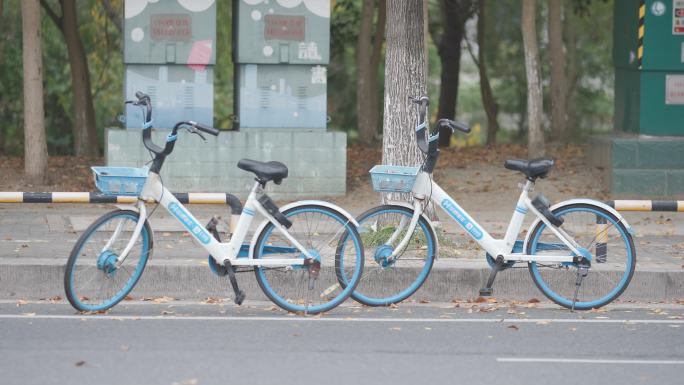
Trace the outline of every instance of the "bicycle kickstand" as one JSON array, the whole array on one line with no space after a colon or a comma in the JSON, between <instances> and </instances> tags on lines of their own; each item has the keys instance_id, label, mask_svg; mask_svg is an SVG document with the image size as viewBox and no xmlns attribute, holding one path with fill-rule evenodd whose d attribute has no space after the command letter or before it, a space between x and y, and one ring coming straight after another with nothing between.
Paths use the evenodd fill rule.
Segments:
<instances>
[{"instance_id":1,"label":"bicycle kickstand","mask_svg":"<svg viewBox=\"0 0 684 385\"><path fill-rule=\"evenodd\" d=\"M577 277L575 285L576 285L571 310L573 313L575 309L575 305L577 301L578 292L583 280L588 274L588 267L581 264L578 268L577 273Z\"/></svg>"},{"instance_id":2,"label":"bicycle kickstand","mask_svg":"<svg viewBox=\"0 0 684 385\"><path fill-rule=\"evenodd\" d=\"M224 262L230 282L234 292L235 296L234 301L237 305L241 305L246 297L246 295L243 291L239 289L237 281L235 274L235 270L229 260L225 260Z\"/></svg>"},{"instance_id":3,"label":"bicycle kickstand","mask_svg":"<svg viewBox=\"0 0 684 385\"><path fill-rule=\"evenodd\" d=\"M481 288L479 292L480 296L484 297L487 296L491 296L493 293L493 289L492 287L495 279L498 272L504 269L504 257L500 255L496 257L494 265L492 267L487 281L485 287Z\"/></svg>"}]
</instances>

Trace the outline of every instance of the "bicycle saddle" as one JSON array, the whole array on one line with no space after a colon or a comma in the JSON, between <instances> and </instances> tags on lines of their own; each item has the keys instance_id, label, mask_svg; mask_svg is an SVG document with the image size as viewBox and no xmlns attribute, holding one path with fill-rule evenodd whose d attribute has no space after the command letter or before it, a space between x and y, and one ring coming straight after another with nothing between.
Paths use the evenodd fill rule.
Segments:
<instances>
[{"instance_id":1,"label":"bicycle saddle","mask_svg":"<svg viewBox=\"0 0 684 385\"><path fill-rule=\"evenodd\" d=\"M537 178L545 178L548 176L548 172L554 167L554 159L544 157L529 160L521 159L509 159L505 161L504 166L507 169L521 172L525 174L528 180L534 181Z\"/></svg>"},{"instance_id":2,"label":"bicycle saddle","mask_svg":"<svg viewBox=\"0 0 684 385\"><path fill-rule=\"evenodd\" d=\"M237 165L239 169L252 172L256 175L260 182L264 183L272 180L274 183L279 184L288 176L288 169L286 165L280 162L275 161L263 162L247 159L240 159Z\"/></svg>"}]
</instances>

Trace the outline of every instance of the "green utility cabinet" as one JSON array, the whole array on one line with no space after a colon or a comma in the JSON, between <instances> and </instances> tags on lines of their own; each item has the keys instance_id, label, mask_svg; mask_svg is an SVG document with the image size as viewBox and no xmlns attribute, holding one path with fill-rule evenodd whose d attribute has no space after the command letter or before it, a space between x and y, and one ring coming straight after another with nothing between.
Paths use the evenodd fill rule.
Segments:
<instances>
[{"instance_id":1,"label":"green utility cabinet","mask_svg":"<svg viewBox=\"0 0 684 385\"><path fill-rule=\"evenodd\" d=\"M621 0L614 5L614 44L613 57L615 68L615 130L629 133L659 136L684 136L684 0Z\"/></svg>"},{"instance_id":2,"label":"green utility cabinet","mask_svg":"<svg viewBox=\"0 0 684 385\"><path fill-rule=\"evenodd\" d=\"M160 128L170 128L177 122L183 120L192 120L213 126L213 69L216 63L216 0L124 0L124 52L125 74L125 96L127 100L134 99L135 91L142 91L150 95L154 106L153 114L154 126ZM129 107L126 112L126 128L140 128L142 115L138 108Z\"/></svg>"},{"instance_id":3,"label":"green utility cabinet","mask_svg":"<svg viewBox=\"0 0 684 385\"><path fill-rule=\"evenodd\" d=\"M234 21L233 28L233 59L235 67L235 108L239 129L261 128L266 129L325 129L327 121L327 66L330 54L330 0L235 0L233 4Z\"/></svg>"}]
</instances>

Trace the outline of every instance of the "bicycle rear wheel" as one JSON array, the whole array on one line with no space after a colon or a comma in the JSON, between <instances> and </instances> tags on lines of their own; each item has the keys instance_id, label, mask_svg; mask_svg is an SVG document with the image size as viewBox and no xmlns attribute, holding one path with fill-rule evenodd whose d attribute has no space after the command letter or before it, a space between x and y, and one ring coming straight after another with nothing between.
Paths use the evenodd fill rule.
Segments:
<instances>
[{"instance_id":1,"label":"bicycle rear wheel","mask_svg":"<svg viewBox=\"0 0 684 385\"><path fill-rule=\"evenodd\" d=\"M357 285L362 273L364 260L363 255L363 247L355 225L339 212L327 207L313 204L294 207L282 212L293 224L287 231L316 259L316 264L307 266L301 265L278 267L255 267L255 273L258 284L269 299L285 310L298 313L315 314L331 310L347 299ZM303 254L270 222L259 235L254 247L254 259L282 258L304 258ZM342 288L337 279L340 275L349 277L349 285Z\"/></svg>"},{"instance_id":2,"label":"bicycle rear wheel","mask_svg":"<svg viewBox=\"0 0 684 385\"><path fill-rule=\"evenodd\" d=\"M406 235L407 229L415 210L397 205L383 205L371 209L363 213L358 217L359 229L364 245L364 253L368 258L363 275L352 296L356 301L369 306L386 306L398 303L413 295L423 284L427 278L433 265L437 249L437 241L433 229L427 220L421 216L406 247L392 260L388 259L395 249Z\"/></svg>"},{"instance_id":3,"label":"bicycle rear wheel","mask_svg":"<svg viewBox=\"0 0 684 385\"><path fill-rule=\"evenodd\" d=\"M571 204L554 209L553 213L564 220L562 228L586 251L591 263L586 276L580 277L582 273L578 264L570 263L545 264L538 262L530 262L529 268L532 278L539 289L550 299L561 306L583 310L602 307L619 297L627 287L633 275L636 263L636 252L632 238L625 226L613 214L597 205L585 204ZM541 221L531 232L527 247L526 254L543 255L574 255Z\"/></svg>"},{"instance_id":4,"label":"bicycle rear wheel","mask_svg":"<svg viewBox=\"0 0 684 385\"><path fill-rule=\"evenodd\" d=\"M131 239L135 227L139 220L139 213L129 210L118 210L106 214L95 221L81 236L73 248L67 263L64 280L66 296L73 307L80 311L104 311L114 306L128 295L141 276L153 247L152 234L148 221L143 225L140 235L135 241L126 258L121 265L117 267L117 260Z\"/></svg>"}]
</instances>

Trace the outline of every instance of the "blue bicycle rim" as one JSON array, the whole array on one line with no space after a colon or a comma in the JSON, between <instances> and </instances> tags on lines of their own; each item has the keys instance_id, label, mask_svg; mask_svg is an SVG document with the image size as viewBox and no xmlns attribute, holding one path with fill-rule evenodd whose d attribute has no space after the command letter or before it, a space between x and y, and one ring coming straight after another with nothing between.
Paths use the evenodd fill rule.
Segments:
<instances>
[{"instance_id":1,"label":"blue bicycle rim","mask_svg":"<svg viewBox=\"0 0 684 385\"><path fill-rule=\"evenodd\" d=\"M75 268L72 268L69 282L71 291L74 295L74 301L83 309L87 311L99 311L109 309L124 298L132 289L137 282L143 271L149 255L149 235L146 226L143 226L141 232L143 245L142 254L134 272L126 283L123 288L107 301L99 305L92 305L84 303L77 296L73 285L74 281L73 276ZM122 214L113 216L92 230L88 237L84 239L77 255L80 255L82 249L85 245L92 234L96 232L101 226L116 218L131 218L135 223L140 217L129 214Z\"/></svg>"},{"instance_id":2,"label":"blue bicycle rim","mask_svg":"<svg viewBox=\"0 0 684 385\"><path fill-rule=\"evenodd\" d=\"M593 308L603 306L607 301L611 301L615 295L621 292L628 281L634 261L633 250L628 240L628 236L622 228L615 220L604 213L587 207L576 207L571 209L560 210L556 215L562 215L577 211L586 211L591 212L608 220L621 234L627 250L627 265L623 277L613 290L606 295L598 299L592 301L575 303L575 308ZM542 278L536 263L532 262L531 269L540 288L544 293L555 301L569 307L573 306L572 299L568 299L560 295L551 289ZM546 226L542 223L532 242L531 250L533 255L536 248L542 231Z\"/></svg>"},{"instance_id":3,"label":"blue bicycle rim","mask_svg":"<svg viewBox=\"0 0 684 385\"><path fill-rule=\"evenodd\" d=\"M424 222L420 221L418 223L421 227L424 233L428 243L427 255L426 257L424 266L420 273L410 286L393 296L381 298L375 298L369 297L356 291L354 292L354 296L360 301L375 306L385 306L393 303L397 303L403 301L419 288L427 278L431 269L432 261L435 256L435 248L432 239L433 238L427 235L430 234L430 230ZM373 217L385 213L397 213L408 216L406 211L395 209L391 209L387 210L384 210L373 213ZM395 268L393 266L388 268Z\"/></svg>"},{"instance_id":4,"label":"blue bicycle rim","mask_svg":"<svg viewBox=\"0 0 684 385\"><path fill-rule=\"evenodd\" d=\"M288 302L275 292L266 278L264 274L264 269L259 268L255 268L263 285L263 287L269 297L280 306L285 309L292 312L306 312L317 313L327 311L337 306L348 297L351 293L352 286L348 286L338 295L331 301L314 306L307 307ZM334 215L329 211L320 210L315 208L302 208L288 212L286 216L289 217L302 212L315 212L327 215L342 223L347 230L347 234L352 234L352 229L346 220L341 218L337 215ZM270 236L274 228L271 224L266 233L261 239L261 243L256 251L259 257L265 254L266 241ZM358 267L360 257L358 251L362 250L358 237L354 237L353 241L357 251L356 258ZM352 278L353 282L358 282L363 269L357 268Z\"/></svg>"}]
</instances>

